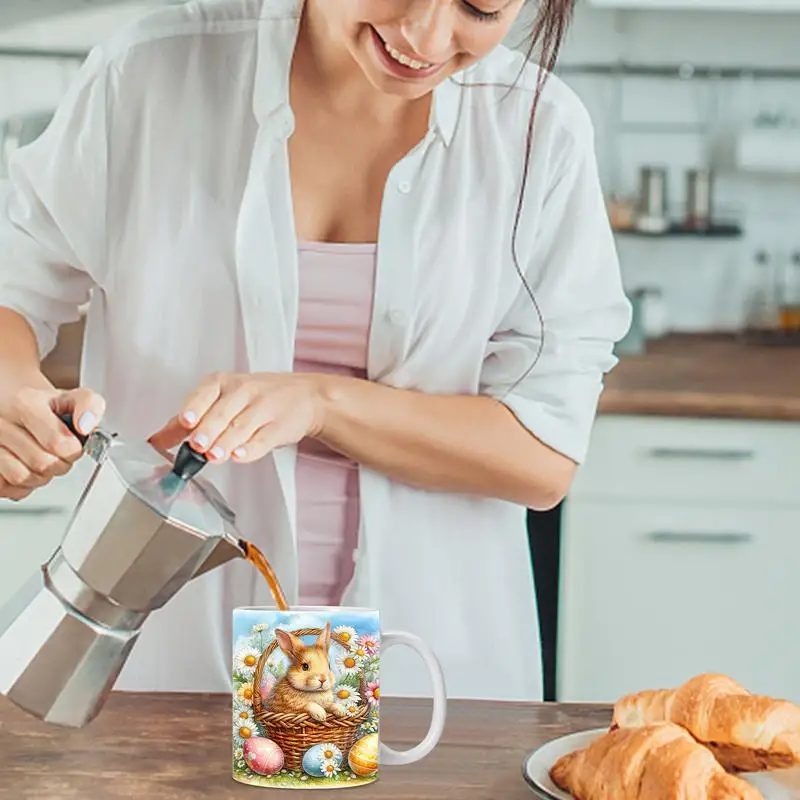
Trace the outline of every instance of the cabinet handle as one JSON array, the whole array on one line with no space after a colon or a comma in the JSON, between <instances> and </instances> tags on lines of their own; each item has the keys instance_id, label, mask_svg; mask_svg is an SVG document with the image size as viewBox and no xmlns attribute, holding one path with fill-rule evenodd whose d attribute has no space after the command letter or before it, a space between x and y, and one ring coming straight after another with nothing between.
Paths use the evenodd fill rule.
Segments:
<instances>
[{"instance_id":1,"label":"cabinet handle","mask_svg":"<svg viewBox=\"0 0 800 800\"><path fill-rule=\"evenodd\" d=\"M697 459L727 461L744 461L751 460L756 456L753 450L721 449L681 448L657 447L650 450L649 454L652 458L663 459Z\"/></svg>"},{"instance_id":2,"label":"cabinet handle","mask_svg":"<svg viewBox=\"0 0 800 800\"><path fill-rule=\"evenodd\" d=\"M0 515L4 516L35 517L62 515L68 512L66 508L54 506L29 506L10 503L8 504L0 504Z\"/></svg>"},{"instance_id":3,"label":"cabinet handle","mask_svg":"<svg viewBox=\"0 0 800 800\"><path fill-rule=\"evenodd\" d=\"M737 545L750 543L754 537L749 533L726 532L695 532L658 531L645 535L648 540L655 543L678 543L701 544L732 545Z\"/></svg>"}]
</instances>

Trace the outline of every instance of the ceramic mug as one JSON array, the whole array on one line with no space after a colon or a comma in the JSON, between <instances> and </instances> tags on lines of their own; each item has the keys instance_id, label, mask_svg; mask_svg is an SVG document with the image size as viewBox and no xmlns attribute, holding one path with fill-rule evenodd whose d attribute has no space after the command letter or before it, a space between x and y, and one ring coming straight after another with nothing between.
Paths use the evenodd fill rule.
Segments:
<instances>
[{"instance_id":1,"label":"ceramic mug","mask_svg":"<svg viewBox=\"0 0 800 800\"><path fill-rule=\"evenodd\" d=\"M434 652L419 638L409 633L380 633L379 611L361 608L297 607L285 612L269 607L236 608L233 616L234 646L233 669L233 778L241 783L272 788L345 788L376 782L380 766L409 764L424 758L435 748L441 736L446 719L446 695L443 672ZM433 684L433 715L429 731L421 743L407 751L394 751L379 741L380 690L380 659L387 648L402 644L418 652L428 668Z\"/></svg>"}]
</instances>

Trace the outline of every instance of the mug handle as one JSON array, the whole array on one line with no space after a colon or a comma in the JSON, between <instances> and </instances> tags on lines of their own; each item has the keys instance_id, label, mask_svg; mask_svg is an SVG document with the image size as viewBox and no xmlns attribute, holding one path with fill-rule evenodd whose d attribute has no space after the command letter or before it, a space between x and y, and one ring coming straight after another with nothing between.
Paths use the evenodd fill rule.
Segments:
<instances>
[{"instance_id":1,"label":"mug handle","mask_svg":"<svg viewBox=\"0 0 800 800\"><path fill-rule=\"evenodd\" d=\"M425 737L417 746L404 751L396 751L380 742L380 766L398 766L411 764L421 760L431 753L439 742L445 726L447 701L444 674L441 666L432 649L419 637L407 632L389 632L381 635L381 649L383 653L392 646L403 645L409 647L419 654L427 667L433 683L433 710L431 724Z\"/></svg>"}]
</instances>

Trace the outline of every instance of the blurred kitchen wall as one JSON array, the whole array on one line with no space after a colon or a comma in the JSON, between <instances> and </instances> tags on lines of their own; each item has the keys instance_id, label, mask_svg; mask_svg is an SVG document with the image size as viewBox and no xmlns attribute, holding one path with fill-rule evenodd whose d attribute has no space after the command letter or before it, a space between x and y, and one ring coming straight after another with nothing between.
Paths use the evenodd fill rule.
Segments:
<instances>
[{"instance_id":1,"label":"blurred kitchen wall","mask_svg":"<svg viewBox=\"0 0 800 800\"><path fill-rule=\"evenodd\" d=\"M740 227L742 235L646 237L622 234L617 238L626 285L631 291L644 286L660 288L665 304L668 329L683 332L738 330L749 325L765 283L793 282L794 257L800 250L800 76L800 3L796 13L759 13L752 10L768 4L744 0L741 12L721 11L606 10L580 4L560 63L563 76L585 101L594 120L602 179L610 200L615 194L625 208L638 200L640 169L650 166L666 169L667 215L680 222L687 215L687 170L713 170L711 212L715 221ZM623 62L631 67L630 74L591 74L585 69ZM679 67L670 74L641 76L642 68Z\"/></svg>"},{"instance_id":2,"label":"blurred kitchen wall","mask_svg":"<svg viewBox=\"0 0 800 800\"><path fill-rule=\"evenodd\" d=\"M623 215L637 199L642 167L664 168L669 215L680 220L686 211L686 171L692 169L713 169L713 215L723 222L740 226L741 236L647 238L624 235L618 237L626 284L631 289L656 286L662 293L670 331L737 330L746 324L765 271L783 275L800 246L796 220L800 198L800 4L796 13L595 9L589 0L581 0L560 61L560 73L585 101L595 123L602 179L610 202L620 203ZM6 26L0 9L0 46L62 51L83 51L165 0L130 2L95 0L88 10L74 11L74 0L62 0L66 13L38 16L27 23ZM75 58L35 58L0 56L0 120L55 107L80 64ZM683 75L641 76L635 69L664 66L683 66ZM798 72L793 78L747 75L747 69ZM634 73L597 72L621 61L633 66ZM748 149L749 167L743 168L736 158L737 148ZM524 45L524 20L509 42ZM723 78L702 72L707 67L725 70ZM756 8L764 3L739 1L739 5ZM766 170L758 159L772 162Z\"/></svg>"}]
</instances>

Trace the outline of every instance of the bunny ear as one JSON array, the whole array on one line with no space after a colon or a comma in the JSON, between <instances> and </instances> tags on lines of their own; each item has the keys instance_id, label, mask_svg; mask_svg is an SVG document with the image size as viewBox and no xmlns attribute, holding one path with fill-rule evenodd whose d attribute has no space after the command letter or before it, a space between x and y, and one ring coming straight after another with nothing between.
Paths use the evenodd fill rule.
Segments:
<instances>
[{"instance_id":1,"label":"bunny ear","mask_svg":"<svg viewBox=\"0 0 800 800\"><path fill-rule=\"evenodd\" d=\"M331 627L330 622L327 622L322 632L318 637L317 641L317 645L321 647L326 650L328 650L330 645L331 637Z\"/></svg>"},{"instance_id":2,"label":"bunny ear","mask_svg":"<svg viewBox=\"0 0 800 800\"><path fill-rule=\"evenodd\" d=\"M276 639L280 648L290 659L293 658L295 650L295 645L294 638L291 634L280 629L276 629L275 632Z\"/></svg>"}]
</instances>

